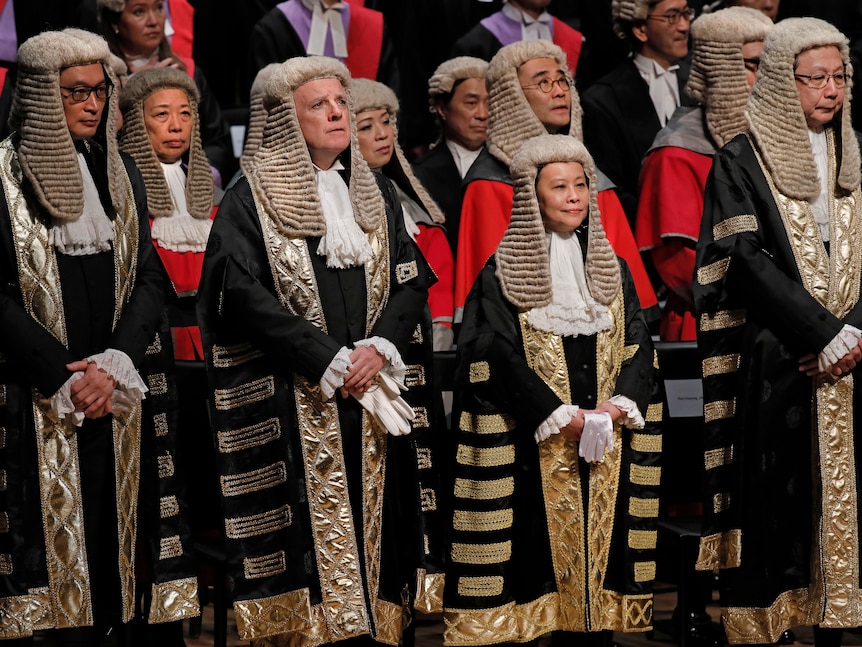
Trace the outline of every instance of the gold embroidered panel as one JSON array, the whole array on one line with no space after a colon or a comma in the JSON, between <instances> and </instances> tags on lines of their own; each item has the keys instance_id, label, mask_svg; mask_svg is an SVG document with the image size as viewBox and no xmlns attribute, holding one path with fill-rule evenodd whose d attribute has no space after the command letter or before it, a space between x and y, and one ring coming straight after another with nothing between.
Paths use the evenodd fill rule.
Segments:
<instances>
[{"instance_id":1,"label":"gold embroidered panel","mask_svg":"<svg viewBox=\"0 0 862 647\"><path fill-rule=\"evenodd\" d=\"M719 311L713 314L705 313L701 315L699 322L699 329L703 332L710 332L724 330L741 326L745 324L747 320L746 310L736 310L728 311L724 311Z\"/></svg>"},{"instance_id":2,"label":"gold embroidered panel","mask_svg":"<svg viewBox=\"0 0 862 647\"><path fill-rule=\"evenodd\" d=\"M505 433L514 430L515 426L515 422L513 418L505 414L482 415L472 414L466 412L462 412L459 421L459 429L463 431L484 434Z\"/></svg>"},{"instance_id":3,"label":"gold embroidered panel","mask_svg":"<svg viewBox=\"0 0 862 647\"><path fill-rule=\"evenodd\" d=\"M459 464L468 466L479 467L492 467L515 464L515 448L513 444L498 447L482 448L459 444L457 451L456 459Z\"/></svg>"},{"instance_id":4,"label":"gold embroidered panel","mask_svg":"<svg viewBox=\"0 0 862 647\"><path fill-rule=\"evenodd\" d=\"M168 391L168 386L166 376L164 373L146 375L148 387L151 393L156 396L165 395Z\"/></svg>"},{"instance_id":5,"label":"gold embroidered panel","mask_svg":"<svg viewBox=\"0 0 862 647\"><path fill-rule=\"evenodd\" d=\"M656 561L646 561L644 562L635 562L634 567L634 582L648 582L655 579L656 569Z\"/></svg>"},{"instance_id":6,"label":"gold embroidered panel","mask_svg":"<svg viewBox=\"0 0 862 647\"><path fill-rule=\"evenodd\" d=\"M220 477L222 495L226 497L237 496L270 488L285 482L287 478L287 468L285 462L281 461L256 470L232 475L225 475Z\"/></svg>"},{"instance_id":7,"label":"gold embroidered panel","mask_svg":"<svg viewBox=\"0 0 862 647\"><path fill-rule=\"evenodd\" d=\"M488 564L498 564L508 561L511 557L512 542L508 540L503 542L480 544L453 543L451 547L451 558L454 562L479 565Z\"/></svg>"},{"instance_id":8,"label":"gold embroidered panel","mask_svg":"<svg viewBox=\"0 0 862 647\"><path fill-rule=\"evenodd\" d=\"M430 425L426 407L413 407L414 414L414 418L411 422L411 429L428 428Z\"/></svg>"},{"instance_id":9,"label":"gold embroidered panel","mask_svg":"<svg viewBox=\"0 0 862 647\"><path fill-rule=\"evenodd\" d=\"M723 533L717 533L700 538L699 553L695 566L696 570L712 570L720 568L732 568L739 567L741 563L741 529L736 529Z\"/></svg>"},{"instance_id":10,"label":"gold embroidered panel","mask_svg":"<svg viewBox=\"0 0 862 647\"><path fill-rule=\"evenodd\" d=\"M164 560L178 557L183 554L183 550L179 535L175 535L160 539L160 545L159 560Z\"/></svg>"},{"instance_id":11,"label":"gold embroidered panel","mask_svg":"<svg viewBox=\"0 0 862 647\"><path fill-rule=\"evenodd\" d=\"M212 359L213 365L217 368L226 368L238 366L263 356L262 351L256 349L248 342L238 344L229 346L224 346L216 344L212 346Z\"/></svg>"},{"instance_id":12,"label":"gold embroidered panel","mask_svg":"<svg viewBox=\"0 0 862 647\"><path fill-rule=\"evenodd\" d=\"M271 418L258 423L240 428L221 431L217 432L217 439L219 453L230 453L254 448L276 440L281 437L280 421L276 418Z\"/></svg>"},{"instance_id":13,"label":"gold embroidered panel","mask_svg":"<svg viewBox=\"0 0 862 647\"><path fill-rule=\"evenodd\" d=\"M176 516L179 514L179 508L176 496L171 495L171 496L160 497L160 517L164 519Z\"/></svg>"},{"instance_id":14,"label":"gold embroidered panel","mask_svg":"<svg viewBox=\"0 0 862 647\"><path fill-rule=\"evenodd\" d=\"M458 584L457 588L459 596L472 597L489 597L501 595L503 591L504 581L502 576L489 576L485 577L462 577L458 578Z\"/></svg>"},{"instance_id":15,"label":"gold embroidered panel","mask_svg":"<svg viewBox=\"0 0 862 647\"><path fill-rule=\"evenodd\" d=\"M148 618L150 623L162 623L182 620L196 617L200 615L200 607L198 599L198 582L196 576L152 585L151 594L152 599Z\"/></svg>"},{"instance_id":16,"label":"gold embroidered panel","mask_svg":"<svg viewBox=\"0 0 862 647\"><path fill-rule=\"evenodd\" d=\"M636 530L630 529L628 532L628 547L638 550L648 550L655 549L657 545L657 530Z\"/></svg>"},{"instance_id":17,"label":"gold embroidered panel","mask_svg":"<svg viewBox=\"0 0 862 647\"><path fill-rule=\"evenodd\" d=\"M487 382L490 378L490 367L487 361L471 362L469 369L469 379L470 383L478 383Z\"/></svg>"},{"instance_id":18,"label":"gold embroidered panel","mask_svg":"<svg viewBox=\"0 0 862 647\"><path fill-rule=\"evenodd\" d=\"M402 606L382 600L377 600L374 608L374 612L376 627L376 632L374 637L377 642L394 647L399 645L403 629L406 625L409 617Z\"/></svg>"},{"instance_id":19,"label":"gold embroidered panel","mask_svg":"<svg viewBox=\"0 0 862 647\"><path fill-rule=\"evenodd\" d=\"M730 262L730 258L725 258L697 269L697 280L700 285L707 285L725 278Z\"/></svg>"},{"instance_id":20,"label":"gold embroidered panel","mask_svg":"<svg viewBox=\"0 0 862 647\"><path fill-rule=\"evenodd\" d=\"M405 381L405 385L409 388L426 385L425 367L419 364L406 366Z\"/></svg>"},{"instance_id":21,"label":"gold embroidered panel","mask_svg":"<svg viewBox=\"0 0 862 647\"><path fill-rule=\"evenodd\" d=\"M157 456L159 478L165 478L173 476L175 471L173 460L170 454Z\"/></svg>"},{"instance_id":22,"label":"gold embroidered panel","mask_svg":"<svg viewBox=\"0 0 862 647\"><path fill-rule=\"evenodd\" d=\"M730 493L718 493L713 496L713 512L716 514L726 511L730 507L731 501L731 497Z\"/></svg>"},{"instance_id":23,"label":"gold embroidered panel","mask_svg":"<svg viewBox=\"0 0 862 647\"><path fill-rule=\"evenodd\" d=\"M245 557L243 560L244 575L246 579L257 579L277 575L286 571L286 558L284 550L276 552L258 557Z\"/></svg>"},{"instance_id":24,"label":"gold embroidered panel","mask_svg":"<svg viewBox=\"0 0 862 647\"><path fill-rule=\"evenodd\" d=\"M311 647L331 641L322 610L318 604L314 609L310 603L308 589L301 589L265 598L250 600L235 600L234 607L238 633L241 640L255 640L278 634L287 634L292 640L287 644L297 647Z\"/></svg>"},{"instance_id":25,"label":"gold embroidered panel","mask_svg":"<svg viewBox=\"0 0 862 647\"><path fill-rule=\"evenodd\" d=\"M445 580L444 573L436 573L428 574L425 569L417 569L417 578L416 593L413 606L418 612L428 614L443 612L443 595Z\"/></svg>"},{"instance_id":26,"label":"gold embroidered panel","mask_svg":"<svg viewBox=\"0 0 862 647\"><path fill-rule=\"evenodd\" d=\"M501 479L484 481L459 478L455 478L454 492L456 497L466 499L489 500L511 496L514 492L514 477L506 477Z\"/></svg>"},{"instance_id":27,"label":"gold embroidered panel","mask_svg":"<svg viewBox=\"0 0 862 647\"><path fill-rule=\"evenodd\" d=\"M246 516L230 518L225 519L225 533L228 538L235 539L242 539L283 529L290 525L292 521L292 512L290 506L285 505L278 508L260 513Z\"/></svg>"},{"instance_id":28,"label":"gold embroidered panel","mask_svg":"<svg viewBox=\"0 0 862 647\"><path fill-rule=\"evenodd\" d=\"M274 378L270 375L236 387L214 390L214 400L216 408L223 411L231 410L267 399L273 396L275 392Z\"/></svg>"},{"instance_id":29,"label":"gold embroidered panel","mask_svg":"<svg viewBox=\"0 0 862 647\"><path fill-rule=\"evenodd\" d=\"M512 527L513 519L513 512L512 508L504 508L506 509L484 511L462 510L454 510L452 523L455 530L467 532L486 532L506 529Z\"/></svg>"},{"instance_id":30,"label":"gold embroidered panel","mask_svg":"<svg viewBox=\"0 0 862 647\"><path fill-rule=\"evenodd\" d=\"M637 452L646 453L658 453L662 452L662 435L658 434L654 434L633 433L631 442L632 450Z\"/></svg>"},{"instance_id":31,"label":"gold embroidered panel","mask_svg":"<svg viewBox=\"0 0 862 647\"><path fill-rule=\"evenodd\" d=\"M510 603L491 609L472 610L468 609L446 609L444 613L444 645L470 647L493 644L500 642L527 642L559 628L568 628L561 624L561 616L559 596L555 593L549 593L533 601L519 605Z\"/></svg>"},{"instance_id":32,"label":"gold embroidered panel","mask_svg":"<svg viewBox=\"0 0 862 647\"><path fill-rule=\"evenodd\" d=\"M657 517L659 510L659 499L647 499L635 497L631 497L629 504L629 514L636 517L645 518Z\"/></svg>"},{"instance_id":33,"label":"gold embroidered panel","mask_svg":"<svg viewBox=\"0 0 862 647\"><path fill-rule=\"evenodd\" d=\"M164 437L168 435L169 431L166 415L166 413L160 413L153 416L155 431L157 437Z\"/></svg>"},{"instance_id":34,"label":"gold embroidered panel","mask_svg":"<svg viewBox=\"0 0 862 647\"><path fill-rule=\"evenodd\" d=\"M646 422L654 423L658 423L662 422L663 418L663 404L659 402L660 403L652 403L648 405L645 420L646 418Z\"/></svg>"},{"instance_id":35,"label":"gold embroidered panel","mask_svg":"<svg viewBox=\"0 0 862 647\"><path fill-rule=\"evenodd\" d=\"M145 354L150 356L159 354L162 350L161 341L161 337L157 333L152 343L146 348Z\"/></svg>"},{"instance_id":36,"label":"gold embroidered panel","mask_svg":"<svg viewBox=\"0 0 862 647\"><path fill-rule=\"evenodd\" d=\"M707 423L717 420L732 418L735 414L736 401L735 400L729 400L710 402L704 403L704 418Z\"/></svg>"},{"instance_id":37,"label":"gold embroidered panel","mask_svg":"<svg viewBox=\"0 0 862 647\"><path fill-rule=\"evenodd\" d=\"M0 598L0 639L9 640L31 636L34 631L53 628L56 624L53 614L49 587L31 589L25 595Z\"/></svg>"},{"instance_id":38,"label":"gold embroidered panel","mask_svg":"<svg viewBox=\"0 0 862 647\"><path fill-rule=\"evenodd\" d=\"M634 464L630 464L630 479L633 484L645 486L652 486L656 487L660 485L661 467L651 466L645 466Z\"/></svg>"},{"instance_id":39,"label":"gold embroidered panel","mask_svg":"<svg viewBox=\"0 0 862 647\"><path fill-rule=\"evenodd\" d=\"M713 236L714 240L718 241L729 236L758 231L758 221L754 215L747 214L743 215L739 215L728 218L716 224L713 228Z\"/></svg>"},{"instance_id":40,"label":"gold embroidered panel","mask_svg":"<svg viewBox=\"0 0 862 647\"><path fill-rule=\"evenodd\" d=\"M652 629L653 606L653 594L623 595L614 591L605 590L601 592L603 616L593 623L604 629L628 632L645 632Z\"/></svg>"},{"instance_id":41,"label":"gold embroidered panel","mask_svg":"<svg viewBox=\"0 0 862 647\"><path fill-rule=\"evenodd\" d=\"M706 471L719 467L732 464L734 451L733 446L729 446L710 450L707 450L704 455L704 463Z\"/></svg>"},{"instance_id":42,"label":"gold embroidered panel","mask_svg":"<svg viewBox=\"0 0 862 647\"><path fill-rule=\"evenodd\" d=\"M770 607L763 608L749 607L742 608L730 607L722 609L723 622L728 640L732 644L775 644L785 629L796 626L817 624L820 619L809 611L814 605L806 588L782 592Z\"/></svg>"}]
</instances>

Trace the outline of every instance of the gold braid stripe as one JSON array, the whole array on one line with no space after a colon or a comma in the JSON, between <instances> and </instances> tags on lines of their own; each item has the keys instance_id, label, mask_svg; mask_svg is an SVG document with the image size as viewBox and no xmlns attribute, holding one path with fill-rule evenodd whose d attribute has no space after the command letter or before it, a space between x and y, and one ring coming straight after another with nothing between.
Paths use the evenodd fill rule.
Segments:
<instances>
[{"instance_id":1,"label":"gold braid stripe","mask_svg":"<svg viewBox=\"0 0 862 647\"><path fill-rule=\"evenodd\" d=\"M638 550L651 550L656 548L657 544L657 530L628 530L628 547Z\"/></svg>"},{"instance_id":2,"label":"gold braid stripe","mask_svg":"<svg viewBox=\"0 0 862 647\"><path fill-rule=\"evenodd\" d=\"M707 450L704 455L704 459L705 469L708 470L727 465L732 464L734 451L733 446L729 446L710 450Z\"/></svg>"},{"instance_id":3,"label":"gold braid stripe","mask_svg":"<svg viewBox=\"0 0 862 647\"><path fill-rule=\"evenodd\" d=\"M633 451L645 453L658 453L662 452L662 434L653 435L637 433L632 434L631 446Z\"/></svg>"},{"instance_id":4,"label":"gold braid stripe","mask_svg":"<svg viewBox=\"0 0 862 647\"><path fill-rule=\"evenodd\" d=\"M656 569L656 561L648 561L646 562L636 562L634 565L634 578L635 582L648 582L655 579Z\"/></svg>"},{"instance_id":5,"label":"gold braid stripe","mask_svg":"<svg viewBox=\"0 0 862 647\"><path fill-rule=\"evenodd\" d=\"M700 285L704 286L723 279L726 275L730 262L730 258L725 258L697 269L697 280Z\"/></svg>"},{"instance_id":6,"label":"gold braid stripe","mask_svg":"<svg viewBox=\"0 0 862 647\"><path fill-rule=\"evenodd\" d=\"M243 565L244 575L246 579L255 579L277 575L286 571L286 560L284 551L278 551L274 553L258 557L247 557L243 559Z\"/></svg>"},{"instance_id":7,"label":"gold braid stripe","mask_svg":"<svg viewBox=\"0 0 862 647\"><path fill-rule=\"evenodd\" d=\"M721 568L735 568L741 565L741 529L735 529L724 533L718 533L700 538L699 553L695 566L696 570L713 570Z\"/></svg>"},{"instance_id":8,"label":"gold braid stripe","mask_svg":"<svg viewBox=\"0 0 862 647\"><path fill-rule=\"evenodd\" d=\"M174 475L175 471L173 460L170 454L157 456L159 478L167 478Z\"/></svg>"},{"instance_id":9,"label":"gold braid stripe","mask_svg":"<svg viewBox=\"0 0 862 647\"><path fill-rule=\"evenodd\" d=\"M507 541L487 544L475 544L453 543L451 549L451 558L453 562L477 565L496 564L502 563L508 561L511 557L512 544L510 540Z\"/></svg>"},{"instance_id":10,"label":"gold braid stripe","mask_svg":"<svg viewBox=\"0 0 862 647\"><path fill-rule=\"evenodd\" d=\"M662 421L663 417L663 404L659 402L648 405L646 416L646 422L657 423Z\"/></svg>"},{"instance_id":11,"label":"gold braid stripe","mask_svg":"<svg viewBox=\"0 0 862 647\"><path fill-rule=\"evenodd\" d=\"M512 527L513 521L513 510L509 508L498 510L483 511L461 510L455 510L453 516L453 529L460 531L473 532L483 532L501 530Z\"/></svg>"},{"instance_id":12,"label":"gold braid stripe","mask_svg":"<svg viewBox=\"0 0 862 647\"><path fill-rule=\"evenodd\" d=\"M259 469L243 473L223 476L220 477L222 495L228 497L237 496L270 488L285 482L287 477L286 465L283 461Z\"/></svg>"},{"instance_id":13,"label":"gold braid stripe","mask_svg":"<svg viewBox=\"0 0 862 647\"><path fill-rule=\"evenodd\" d=\"M250 404L264 400L273 396L275 392L274 378L270 375L248 383L225 389L214 389L214 399L216 408L223 411L235 409Z\"/></svg>"},{"instance_id":14,"label":"gold braid stripe","mask_svg":"<svg viewBox=\"0 0 862 647\"><path fill-rule=\"evenodd\" d=\"M160 518L168 518L176 516L179 514L179 508L176 496L169 496L161 497L160 502Z\"/></svg>"},{"instance_id":15,"label":"gold braid stripe","mask_svg":"<svg viewBox=\"0 0 862 647\"><path fill-rule=\"evenodd\" d=\"M659 512L659 499L647 499L635 497L631 497L629 504L629 514L635 517L644 518L648 518L657 517Z\"/></svg>"},{"instance_id":16,"label":"gold braid stripe","mask_svg":"<svg viewBox=\"0 0 862 647\"><path fill-rule=\"evenodd\" d=\"M222 346L217 344L213 345L212 352L212 359L214 367L219 368L225 368L237 366L262 356L264 354L259 350L255 349L250 343L246 342L240 344L228 346Z\"/></svg>"},{"instance_id":17,"label":"gold braid stripe","mask_svg":"<svg viewBox=\"0 0 862 647\"><path fill-rule=\"evenodd\" d=\"M705 313L701 315L699 325L701 332L707 332L718 331L741 326L746 323L746 311L742 309L729 311L719 311L713 314Z\"/></svg>"},{"instance_id":18,"label":"gold braid stripe","mask_svg":"<svg viewBox=\"0 0 862 647\"><path fill-rule=\"evenodd\" d=\"M732 418L735 414L735 400L725 400L706 403L704 406L704 418L707 423L717 420Z\"/></svg>"},{"instance_id":19,"label":"gold braid stripe","mask_svg":"<svg viewBox=\"0 0 862 647\"><path fill-rule=\"evenodd\" d=\"M152 395L163 395L167 393L168 387L166 376L164 373L159 373L146 376L149 389Z\"/></svg>"},{"instance_id":20,"label":"gold braid stripe","mask_svg":"<svg viewBox=\"0 0 862 647\"><path fill-rule=\"evenodd\" d=\"M713 511L717 514L726 511L730 506L731 501L731 497L729 493L716 493L713 498Z\"/></svg>"},{"instance_id":21,"label":"gold braid stripe","mask_svg":"<svg viewBox=\"0 0 862 647\"><path fill-rule=\"evenodd\" d=\"M155 431L157 437L164 437L168 435L169 431L167 420L166 413L160 413L153 416Z\"/></svg>"},{"instance_id":22,"label":"gold braid stripe","mask_svg":"<svg viewBox=\"0 0 862 647\"><path fill-rule=\"evenodd\" d=\"M653 466L645 466L632 463L630 466L630 479L633 484L644 486L660 486L661 467Z\"/></svg>"},{"instance_id":23,"label":"gold braid stripe","mask_svg":"<svg viewBox=\"0 0 862 647\"><path fill-rule=\"evenodd\" d=\"M468 466L479 467L492 467L515 464L515 449L514 445L507 445L499 447L483 448L477 448L462 444L458 447L456 460L459 464Z\"/></svg>"},{"instance_id":24,"label":"gold braid stripe","mask_svg":"<svg viewBox=\"0 0 862 647\"><path fill-rule=\"evenodd\" d=\"M713 227L713 239L717 241L729 236L749 232L756 232L758 229L758 222L755 216L747 214L730 217L717 224Z\"/></svg>"},{"instance_id":25,"label":"gold braid stripe","mask_svg":"<svg viewBox=\"0 0 862 647\"><path fill-rule=\"evenodd\" d=\"M462 577L458 579L458 595L466 597L488 597L500 595L503 592L504 580L502 576L489 576L485 577Z\"/></svg>"},{"instance_id":26,"label":"gold braid stripe","mask_svg":"<svg viewBox=\"0 0 862 647\"><path fill-rule=\"evenodd\" d=\"M292 521L292 512L289 505L284 505L274 510L252 515L225 519L226 537L233 539L242 539L279 530L288 527Z\"/></svg>"},{"instance_id":27,"label":"gold braid stripe","mask_svg":"<svg viewBox=\"0 0 862 647\"><path fill-rule=\"evenodd\" d=\"M176 535L160 539L160 547L159 560L165 560L181 556L183 553L183 548L180 539L181 538L177 535Z\"/></svg>"},{"instance_id":28,"label":"gold braid stripe","mask_svg":"<svg viewBox=\"0 0 862 647\"><path fill-rule=\"evenodd\" d=\"M621 358L621 362L624 363L632 359L636 354L640 348L640 344L634 344L632 345L628 345L624 347L623 352Z\"/></svg>"},{"instance_id":29,"label":"gold braid stripe","mask_svg":"<svg viewBox=\"0 0 862 647\"><path fill-rule=\"evenodd\" d=\"M741 357L739 353L731 354L705 358L702 362L703 377L709 377L715 375L727 374L738 371L740 365Z\"/></svg>"},{"instance_id":30,"label":"gold braid stripe","mask_svg":"<svg viewBox=\"0 0 862 647\"><path fill-rule=\"evenodd\" d=\"M279 418L271 418L250 426L235 429L220 431L217 434L218 448L220 453L229 453L253 448L280 438L281 432Z\"/></svg>"},{"instance_id":31,"label":"gold braid stripe","mask_svg":"<svg viewBox=\"0 0 862 647\"><path fill-rule=\"evenodd\" d=\"M469 368L469 379L470 383L476 383L487 382L490 378L490 368L488 362L481 361L472 363Z\"/></svg>"},{"instance_id":32,"label":"gold braid stripe","mask_svg":"<svg viewBox=\"0 0 862 647\"><path fill-rule=\"evenodd\" d=\"M8 576L13 574L13 567L12 558L11 554L5 553L0 554L0 575Z\"/></svg>"},{"instance_id":33,"label":"gold braid stripe","mask_svg":"<svg viewBox=\"0 0 862 647\"><path fill-rule=\"evenodd\" d=\"M466 412L462 412L459 421L459 430L481 434L504 433L512 431L515 427L515 420L506 414L480 415L470 414Z\"/></svg>"},{"instance_id":34,"label":"gold braid stripe","mask_svg":"<svg viewBox=\"0 0 862 647\"><path fill-rule=\"evenodd\" d=\"M163 623L196 617L200 615L200 607L198 599L198 577L191 577L152 585L151 594L151 604L148 619L149 623Z\"/></svg>"},{"instance_id":35,"label":"gold braid stripe","mask_svg":"<svg viewBox=\"0 0 862 647\"><path fill-rule=\"evenodd\" d=\"M511 496L514 492L514 477L506 477L504 478L495 480L483 481L468 479L456 478L455 482L454 491L456 497L466 499L489 500Z\"/></svg>"}]
</instances>

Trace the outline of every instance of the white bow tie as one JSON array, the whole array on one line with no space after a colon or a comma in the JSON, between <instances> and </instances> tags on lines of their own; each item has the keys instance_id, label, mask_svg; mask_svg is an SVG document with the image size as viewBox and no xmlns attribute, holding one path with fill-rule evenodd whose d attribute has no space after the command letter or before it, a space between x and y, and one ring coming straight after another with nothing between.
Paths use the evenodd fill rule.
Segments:
<instances>
[{"instance_id":1,"label":"white bow tie","mask_svg":"<svg viewBox=\"0 0 862 647\"><path fill-rule=\"evenodd\" d=\"M322 0L302 0L303 4L312 11L312 19L307 51L307 55L324 55L327 31L332 34L333 52L334 56L344 60L347 56L346 37L341 12L345 7L344 2L337 2L328 7L324 7Z\"/></svg>"}]
</instances>

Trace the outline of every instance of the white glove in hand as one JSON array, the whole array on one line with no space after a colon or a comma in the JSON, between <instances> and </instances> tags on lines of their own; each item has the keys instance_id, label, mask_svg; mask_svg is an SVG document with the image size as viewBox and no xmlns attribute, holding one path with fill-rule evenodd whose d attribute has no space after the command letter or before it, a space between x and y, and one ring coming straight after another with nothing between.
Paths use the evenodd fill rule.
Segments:
<instances>
[{"instance_id":1,"label":"white glove in hand","mask_svg":"<svg viewBox=\"0 0 862 647\"><path fill-rule=\"evenodd\" d=\"M400 397L400 392L408 389L384 372L379 372L374 384L365 392L354 396L365 409L369 411L388 432L394 436L408 435L411 431L410 421L414 419L415 415L412 408Z\"/></svg>"},{"instance_id":2,"label":"white glove in hand","mask_svg":"<svg viewBox=\"0 0 862 647\"><path fill-rule=\"evenodd\" d=\"M588 462L593 463L602 461L606 450L610 451L614 450L613 437L613 424L610 414L606 412L596 414L589 413L584 415L584 427L579 444L579 455Z\"/></svg>"}]
</instances>

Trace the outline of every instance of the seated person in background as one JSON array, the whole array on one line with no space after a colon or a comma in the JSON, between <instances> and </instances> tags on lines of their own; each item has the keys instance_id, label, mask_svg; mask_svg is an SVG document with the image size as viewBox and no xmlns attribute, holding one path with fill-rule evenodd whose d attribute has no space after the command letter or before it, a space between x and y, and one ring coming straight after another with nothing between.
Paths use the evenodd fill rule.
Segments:
<instances>
[{"instance_id":1,"label":"seated person in background","mask_svg":"<svg viewBox=\"0 0 862 647\"><path fill-rule=\"evenodd\" d=\"M744 112L759 62L764 39L773 23L759 11L741 7L733 7L699 17L692 25L693 61L686 92L700 104L696 107L680 107L667 126L659 132L644 161L640 181L641 187L636 229L636 238L641 251L651 255L654 268L669 291L659 328L661 339L667 341L696 340L696 322L693 311L692 281L695 265L695 246L699 236L705 185L715 152L748 127Z\"/></svg>"},{"instance_id":2,"label":"seated person in background","mask_svg":"<svg viewBox=\"0 0 862 647\"><path fill-rule=\"evenodd\" d=\"M413 162L413 170L431 196L441 208L446 218L446 233L453 255L456 251L463 193L461 185L463 179L484 146L487 128L488 110L488 93L484 79L488 65L486 61L473 57L459 57L442 62L428 82L428 93L431 111L437 115L441 128L440 138L426 154Z\"/></svg>"}]
</instances>

